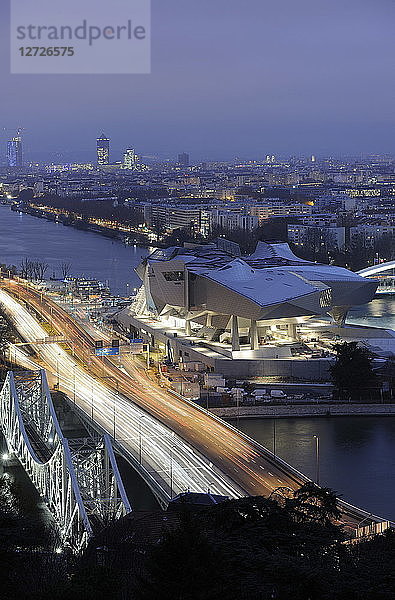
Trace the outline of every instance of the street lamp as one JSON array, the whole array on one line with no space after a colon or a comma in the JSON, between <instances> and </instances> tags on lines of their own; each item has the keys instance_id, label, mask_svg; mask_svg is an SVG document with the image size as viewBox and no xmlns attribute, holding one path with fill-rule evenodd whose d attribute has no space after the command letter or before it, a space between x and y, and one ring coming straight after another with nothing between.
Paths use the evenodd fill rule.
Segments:
<instances>
[{"instance_id":1,"label":"street lamp","mask_svg":"<svg viewBox=\"0 0 395 600\"><path fill-rule=\"evenodd\" d=\"M173 448L171 445L170 450L170 498L173 499Z\"/></svg>"},{"instance_id":2,"label":"street lamp","mask_svg":"<svg viewBox=\"0 0 395 600\"><path fill-rule=\"evenodd\" d=\"M237 429L239 429L240 421L240 393L238 389L236 393L237 412L237 416L236 425Z\"/></svg>"},{"instance_id":3,"label":"street lamp","mask_svg":"<svg viewBox=\"0 0 395 600\"><path fill-rule=\"evenodd\" d=\"M59 373L59 361L60 353L58 353L57 356L56 360L56 364L57 382L57 390L59 391L60 378Z\"/></svg>"},{"instance_id":4,"label":"street lamp","mask_svg":"<svg viewBox=\"0 0 395 600\"><path fill-rule=\"evenodd\" d=\"M91 388L91 419L93 423L94 417L94 385L92 381Z\"/></svg>"},{"instance_id":5,"label":"street lamp","mask_svg":"<svg viewBox=\"0 0 395 600\"><path fill-rule=\"evenodd\" d=\"M319 487L320 484L320 464L319 445L319 436L314 434L313 438L315 439L316 443L316 482Z\"/></svg>"},{"instance_id":6,"label":"street lamp","mask_svg":"<svg viewBox=\"0 0 395 600\"><path fill-rule=\"evenodd\" d=\"M113 436L114 442L116 439L116 402L114 399L113 404ZM117 399L119 396L119 383L117 379L113 376L101 376L102 379L110 379L114 381L116 386L116 393Z\"/></svg>"},{"instance_id":7,"label":"street lamp","mask_svg":"<svg viewBox=\"0 0 395 600\"><path fill-rule=\"evenodd\" d=\"M77 366L77 365L75 362L73 365L73 402L75 407L76 401L76 374L75 370Z\"/></svg>"},{"instance_id":8,"label":"street lamp","mask_svg":"<svg viewBox=\"0 0 395 600\"><path fill-rule=\"evenodd\" d=\"M116 403L114 399L113 406L113 438L115 442L116 440ZM118 396L118 392L117 390L117 394Z\"/></svg>"},{"instance_id":9,"label":"street lamp","mask_svg":"<svg viewBox=\"0 0 395 600\"><path fill-rule=\"evenodd\" d=\"M170 443L169 448L169 474L170 494L170 498L173 499L174 478L173 459L173 449L177 447L172 443Z\"/></svg>"},{"instance_id":10,"label":"street lamp","mask_svg":"<svg viewBox=\"0 0 395 600\"><path fill-rule=\"evenodd\" d=\"M140 414L139 419L139 464L142 465L142 429L141 427L142 419L147 417L145 416L147 415L142 414Z\"/></svg>"}]
</instances>

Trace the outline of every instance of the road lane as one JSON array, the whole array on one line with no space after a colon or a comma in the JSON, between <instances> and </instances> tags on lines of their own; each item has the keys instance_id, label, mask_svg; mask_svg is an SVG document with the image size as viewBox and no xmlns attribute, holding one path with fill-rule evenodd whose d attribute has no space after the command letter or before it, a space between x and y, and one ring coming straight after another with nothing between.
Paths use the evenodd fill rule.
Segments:
<instances>
[{"instance_id":1,"label":"road lane","mask_svg":"<svg viewBox=\"0 0 395 600\"><path fill-rule=\"evenodd\" d=\"M26 303L56 328L67 339L72 340L73 353L78 362L57 345L39 347L40 356L50 370L60 369L60 385L70 394L71 389L78 389L78 404L88 415L90 409L87 390L91 385L95 395L94 418L110 433L114 410L117 422L117 435L123 445L130 444L133 437L135 452L137 438L148 440L155 421L150 422L150 431L139 433L147 428L144 422L150 415L159 421L155 426L165 426L166 435L162 430L160 444L151 440L150 448L153 452L151 467L159 472L174 475L173 492L200 487L199 491L210 489L228 487L229 496L236 497L245 494L267 496L279 486L297 489L306 479L280 461L273 459L269 452L217 419L160 387L131 363L127 365L127 373L108 359L94 356L94 338L64 310L39 292L26 285L13 281L2 280L2 285L11 295L1 292L0 300L23 321L16 326L29 339L42 336L31 322L27 325L24 311L17 302L10 306L11 296ZM200 463L186 466L191 457L184 448L174 451L173 442L166 439L168 428L173 431L177 439L184 439L188 447L196 449L198 455L203 455L225 476L221 486L216 480L222 476L211 477ZM345 515L343 522L355 524L357 519L351 512ZM147 414L137 416L132 412L140 409ZM75 374L73 382L69 374L72 370ZM97 407L97 396L100 400Z\"/></svg>"}]
</instances>

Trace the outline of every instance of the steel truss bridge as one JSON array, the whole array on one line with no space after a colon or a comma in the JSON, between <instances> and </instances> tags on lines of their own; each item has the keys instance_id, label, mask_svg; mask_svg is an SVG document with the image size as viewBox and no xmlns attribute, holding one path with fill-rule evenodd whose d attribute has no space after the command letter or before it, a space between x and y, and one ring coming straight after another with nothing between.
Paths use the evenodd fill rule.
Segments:
<instances>
[{"instance_id":1,"label":"steel truss bridge","mask_svg":"<svg viewBox=\"0 0 395 600\"><path fill-rule=\"evenodd\" d=\"M106 435L100 436L87 434L83 439L66 439L63 434L54 407L44 370L9 372L0 394L0 424L10 453L18 459L38 491L47 504L58 526L62 543L69 546L75 551L81 551L93 535L111 521L128 513L131 509L118 469L110 437Z\"/></svg>"}]
</instances>

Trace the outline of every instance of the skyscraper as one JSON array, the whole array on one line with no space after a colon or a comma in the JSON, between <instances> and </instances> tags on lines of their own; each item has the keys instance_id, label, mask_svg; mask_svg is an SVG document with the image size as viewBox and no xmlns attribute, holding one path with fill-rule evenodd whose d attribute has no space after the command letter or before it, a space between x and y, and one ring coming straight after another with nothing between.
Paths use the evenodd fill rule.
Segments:
<instances>
[{"instance_id":1,"label":"skyscraper","mask_svg":"<svg viewBox=\"0 0 395 600\"><path fill-rule=\"evenodd\" d=\"M97 139L97 165L108 165L109 163L110 145L110 141L103 133L102 136Z\"/></svg>"},{"instance_id":2,"label":"skyscraper","mask_svg":"<svg viewBox=\"0 0 395 600\"><path fill-rule=\"evenodd\" d=\"M124 155L123 168L126 169L130 169L134 170L136 167L138 160L138 158L135 153L135 150L130 148L125 151Z\"/></svg>"},{"instance_id":3,"label":"skyscraper","mask_svg":"<svg viewBox=\"0 0 395 600\"><path fill-rule=\"evenodd\" d=\"M22 145L21 132L22 131L18 130L17 135L8 141L7 148L7 159L9 167L23 167L23 154Z\"/></svg>"},{"instance_id":4,"label":"skyscraper","mask_svg":"<svg viewBox=\"0 0 395 600\"><path fill-rule=\"evenodd\" d=\"M189 154L184 152L178 155L178 164L183 167L188 167L189 165Z\"/></svg>"}]
</instances>

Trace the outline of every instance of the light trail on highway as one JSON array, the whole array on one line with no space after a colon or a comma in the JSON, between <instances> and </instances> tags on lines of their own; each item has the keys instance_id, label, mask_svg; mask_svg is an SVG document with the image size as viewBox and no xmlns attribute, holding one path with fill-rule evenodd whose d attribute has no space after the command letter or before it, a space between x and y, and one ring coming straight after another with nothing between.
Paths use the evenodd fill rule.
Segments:
<instances>
[{"instance_id":1,"label":"light trail on highway","mask_svg":"<svg viewBox=\"0 0 395 600\"><path fill-rule=\"evenodd\" d=\"M3 280L2 285L7 291L0 289L0 302L22 337L28 341L45 337L47 333L21 303L25 302L67 339L72 341L73 357L57 344L39 345L36 350L45 368L58 378L60 389L75 399L76 406L114 437L118 447L138 465L147 482L165 499L186 490L221 494L233 498L245 495L259 495L268 496L279 487L296 489L308 479L279 459L275 459L269 451L214 416L161 388L128 359L121 368L107 359L94 356L94 339L68 313L37 290L13 280ZM342 522L354 529L364 511L352 507L344 510ZM372 516L372 521L380 519Z\"/></svg>"},{"instance_id":2,"label":"light trail on highway","mask_svg":"<svg viewBox=\"0 0 395 600\"><path fill-rule=\"evenodd\" d=\"M113 436L117 445L121 446L140 466L147 480L156 490L160 489L163 497L169 497L189 489L237 497L243 493L238 487L221 474L216 473L211 464L162 424L118 393L113 391L90 375L58 344L40 345L38 352L41 360L54 377L59 380L59 388L73 398L80 409L95 420L98 425ZM4 291L0 290L0 302L6 310L19 332L26 340L46 337L46 332L30 313ZM31 369L34 364L19 349L15 349L17 359Z\"/></svg>"}]
</instances>

